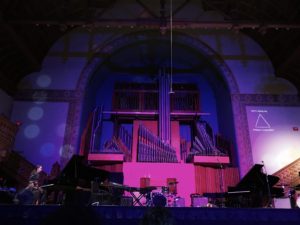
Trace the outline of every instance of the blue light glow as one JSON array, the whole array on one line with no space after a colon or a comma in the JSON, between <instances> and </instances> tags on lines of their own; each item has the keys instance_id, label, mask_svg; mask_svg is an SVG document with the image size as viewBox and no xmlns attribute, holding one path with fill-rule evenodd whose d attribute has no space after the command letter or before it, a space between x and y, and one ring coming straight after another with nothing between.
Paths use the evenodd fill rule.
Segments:
<instances>
[{"instance_id":1,"label":"blue light glow","mask_svg":"<svg viewBox=\"0 0 300 225\"><path fill-rule=\"evenodd\" d=\"M54 154L55 146L53 143L46 143L44 144L43 144L40 150L41 155L48 157L52 156Z\"/></svg>"},{"instance_id":2,"label":"blue light glow","mask_svg":"<svg viewBox=\"0 0 300 225\"><path fill-rule=\"evenodd\" d=\"M40 133L40 129L37 125L31 124L33 125L29 125L24 129L24 133L25 137L29 138L30 139L36 138Z\"/></svg>"},{"instance_id":3,"label":"blue light glow","mask_svg":"<svg viewBox=\"0 0 300 225\"><path fill-rule=\"evenodd\" d=\"M43 74L41 75L37 78L36 83L38 86L43 88L48 87L51 83L52 82L51 77L50 77L47 75Z\"/></svg>"},{"instance_id":4,"label":"blue light glow","mask_svg":"<svg viewBox=\"0 0 300 225\"><path fill-rule=\"evenodd\" d=\"M28 118L34 121L40 120L42 118L44 114L44 110L40 107L32 107L28 112L27 117L28 115Z\"/></svg>"}]
</instances>

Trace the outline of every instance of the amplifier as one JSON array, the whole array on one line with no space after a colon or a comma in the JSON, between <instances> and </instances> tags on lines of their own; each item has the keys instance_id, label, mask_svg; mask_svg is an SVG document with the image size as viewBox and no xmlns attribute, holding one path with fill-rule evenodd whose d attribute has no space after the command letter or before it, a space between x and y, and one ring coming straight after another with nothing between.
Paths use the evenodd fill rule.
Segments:
<instances>
[{"instance_id":1,"label":"amplifier","mask_svg":"<svg viewBox=\"0 0 300 225\"><path fill-rule=\"evenodd\" d=\"M290 198L274 198L273 201L274 207L277 208L291 208L291 205Z\"/></svg>"},{"instance_id":2,"label":"amplifier","mask_svg":"<svg viewBox=\"0 0 300 225\"><path fill-rule=\"evenodd\" d=\"M185 199L181 197L177 197L174 199L174 203L173 207L185 207Z\"/></svg>"},{"instance_id":3,"label":"amplifier","mask_svg":"<svg viewBox=\"0 0 300 225\"><path fill-rule=\"evenodd\" d=\"M191 194L191 206L194 207L207 207L208 205L208 198L197 194Z\"/></svg>"}]
</instances>

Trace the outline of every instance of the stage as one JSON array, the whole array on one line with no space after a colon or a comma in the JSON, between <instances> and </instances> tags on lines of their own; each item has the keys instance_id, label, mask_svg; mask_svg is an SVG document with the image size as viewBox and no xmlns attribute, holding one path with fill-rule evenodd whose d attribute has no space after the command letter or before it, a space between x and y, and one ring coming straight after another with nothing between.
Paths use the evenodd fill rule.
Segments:
<instances>
[{"instance_id":1,"label":"stage","mask_svg":"<svg viewBox=\"0 0 300 225\"><path fill-rule=\"evenodd\" d=\"M151 207L136 207L114 206L68 206L52 205L36 206L30 205L26 206L8 205L0 205L0 212L1 224L10 225L46 225L50 224L59 225L79 224L90 225L137 225L139 224L144 214ZM219 224L234 225L284 225L296 225L300 224L300 209L254 208L217 208L173 207L168 209L173 217L176 225L184 224L221 225Z\"/></svg>"}]
</instances>

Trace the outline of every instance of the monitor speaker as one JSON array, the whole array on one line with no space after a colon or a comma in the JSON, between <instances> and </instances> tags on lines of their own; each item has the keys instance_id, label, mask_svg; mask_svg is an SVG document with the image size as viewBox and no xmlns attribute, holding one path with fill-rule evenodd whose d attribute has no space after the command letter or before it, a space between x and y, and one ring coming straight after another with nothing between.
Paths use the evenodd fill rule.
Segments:
<instances>
[{"instance_id":1,"label":"monitor speaker","mask_svg":"<svg viewBox=\"0 0 300 225\"><path fill-rule=\"evenodd\" d=\"M208 205L208 198L197 194L192 194L191 197L191 206L194 207L207 207Z\"/></svg>"},{"instance_id":2,"label":"monitor speaker","mask_svg":"<svg viewBox=\"0 0 300 225\"><path fill-rule=\"evenodd\" d=\"M291 208L291 205L290 198L275 198L273 199L274 207L277 208Z\"/></svg>"}]
</instances>

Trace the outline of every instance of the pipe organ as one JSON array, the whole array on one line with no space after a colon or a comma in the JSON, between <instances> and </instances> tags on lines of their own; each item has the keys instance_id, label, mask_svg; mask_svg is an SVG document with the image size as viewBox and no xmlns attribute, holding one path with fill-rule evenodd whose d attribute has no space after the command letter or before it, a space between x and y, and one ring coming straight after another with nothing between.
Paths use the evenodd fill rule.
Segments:
<instances>
[{"instance_id":1,"label":"pipe organ","mask_svg":"<svg viewBox=\"0 0 300 225\"><path fill-rule=\"evenodd\" d=\"M134 178L139 179L147 173L153 182L163 182L168 178L176 178L181 186L185 181L190 183L190 192L181 190L185 198L189 198L190 193L220 192L224 190L223 185L234 184L238 174L236 169L223 169L223 164L229 165L229 157L230 143L220 136L214 134L209 124L203 120L202 115L210 114L200 112L200 93L196 84L190 83L172 83L173 93L169 94L170 86L167 73L161 73L156 83L115 83L111 108L105 109L98 107L94 110L86 134L90 134L90 141L81 145L89 149L88 158L94 165L102 166L113 171L127 171L126 180L127 184L134 183ZM173 169L180 172L173 175ZM165 183L158 184L164 187Z\"/></svg>"},{"instance_id":2,"label":"pipe organ","mask_svg":"<svg viewBox=\"0 0 300 225\"><path fill-rule=\"evenodd\" d=\"M139 162L167 162L174 163L178 162L175 149L168 143L164 141L155 135L149 130L141 124L139 125L138 134L138 155L137 157Z\"/></svg>"},{"instance_id":3,"label":"pipe organ","mask_svg":"<svg viewBox=\"0 0 300 225\"><path fill-rule=\"evenodd\" d=\"M189 157L191 157L191 155L196 155L215 156L227 156L228 154L228 150L216 145L215 135L213 134L212 130L208 124L204 121L197 121L196 123L195 121L196 132L196 136L195 136L192 144L191 151ZM220 135L219 137L218 135L218 140L221 139ZM219 140L218 143L220 142Z\"/></svg>"}]
</instances>

